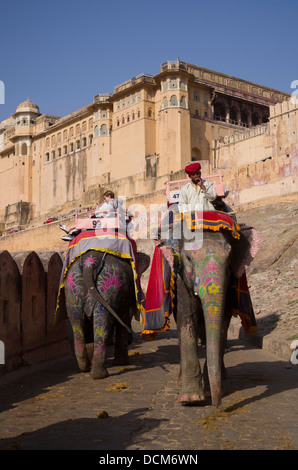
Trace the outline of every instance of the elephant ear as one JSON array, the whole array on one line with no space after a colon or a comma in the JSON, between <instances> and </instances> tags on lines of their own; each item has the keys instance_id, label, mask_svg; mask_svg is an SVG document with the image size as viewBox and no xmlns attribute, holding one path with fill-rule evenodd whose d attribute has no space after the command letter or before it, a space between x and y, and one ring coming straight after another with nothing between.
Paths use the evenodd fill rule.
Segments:
<instances>
[{"instance_id":1,"label":"elephant ear","mask_svg":"<svg viewBox=\"0 0 298 470\"><path fill-rule=\"evenodd\" d=\"M138 267L138 272L140 277L148 268L150 264L151 259L150 256L145 253L137 251Z\"/></svg>"},{"instance_id":2,"label":"elephant ear","mask_svg":"<svg viewBox=\"0 0 298 470\"><path fill-rule=\"evenodd\" d=\"M176 272L177 268L177 264L179 264L180 254L182 246L180 232L181 234L181 222L174 222L170 211L168 215L164 220L158 230L158 236L154 241L155 245L159 247L173 272Z\"/></svg>"},{"instance_id":3,"label":"elephant ear","mask_svg":"<svg viewBox=\"0 0 298 470\"><path fill-rule=\"evenodd\" d=\"M232 240L232 246L231 269L234 275L239 279L250 265L255 257L263 240L254 228L245 224L240 224L240 240Z\"/></svg>"}]
</instances>

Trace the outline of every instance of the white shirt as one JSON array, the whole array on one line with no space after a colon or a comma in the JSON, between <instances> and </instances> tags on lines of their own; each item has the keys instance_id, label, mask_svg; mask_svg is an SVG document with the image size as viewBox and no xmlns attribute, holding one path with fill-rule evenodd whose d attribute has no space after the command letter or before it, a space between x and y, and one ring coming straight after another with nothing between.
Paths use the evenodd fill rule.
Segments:
<instances>
[{"instance_id":1,"label":"white shirt","mask_svg":"<svg viewBox=\"0 0 298 470\"><path fill-rule=\"evenodd\" d=\"M196 209L195 205L201 205L196 210L211 211L216 211L212 203L216 199L217 195L213 183L208 180L202 180L203 185L206 187L206 190L202 190L199 185L196 185L190 181L181 190L179 198L179 203L178 207L180 212L193 211Z\"/></svg>"}]
</instances>

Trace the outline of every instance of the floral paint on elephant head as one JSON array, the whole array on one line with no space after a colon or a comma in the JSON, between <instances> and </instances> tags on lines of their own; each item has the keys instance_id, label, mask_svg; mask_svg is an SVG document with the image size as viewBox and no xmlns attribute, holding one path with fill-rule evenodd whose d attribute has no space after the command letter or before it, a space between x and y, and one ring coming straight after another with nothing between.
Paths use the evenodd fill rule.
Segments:
<instances>
[{"instance_id":1,"label":"floral paint on elephant head","mask_svg":"<svg viewBox=\"0 0 298 470\"><path fill-rule=\"evenodd\" d=\"M184 252L181 258L183 265L184 281L189 288L193 289L194 293L198 295L203 305L205 313L208 316L207 327L215 335L220 334L216 322L217 317L221 310L223 299L225 272L225 262L222 258L221 253L218 253L217 247L203 247L199 250Z\"/></svg>"}]
</instances>

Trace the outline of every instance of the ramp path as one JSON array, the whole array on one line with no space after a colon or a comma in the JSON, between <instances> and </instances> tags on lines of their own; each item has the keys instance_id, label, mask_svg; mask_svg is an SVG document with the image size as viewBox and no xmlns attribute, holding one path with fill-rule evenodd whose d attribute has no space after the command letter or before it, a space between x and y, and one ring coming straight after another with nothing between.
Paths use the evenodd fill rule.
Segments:
<instances>
[{"instance_id":1,"label":"ramp path","mask_svg":"<svg viewBox=\"0 0 298 470\"><path fill-rule=\"evenodd\" d=\"M230 348L225 357L229 376L225 381L225 394L222 405L216 410L207 400L204 406L188 407L181 406L177 401L179 392L177 381L179 369L179 352L176 327L173 322L169 331L158 336L156 340L148 342L139 337L140 327L134 320L133 325L135 339L130 348L130 365L122 367L113 365L113 347L109 351L108 366L110 375L106 380L92 381L90 373L79 373L73 355L41 364L35 368L10 374L0 379L0 449L69 450L97 450L101 456L109 450L153 450L157 452L167 450L205 450L242 449L287 450L298 449L298 434L297 430L298 416L297 402L298 382L298 367L274 354L238 339L229 339Z\"/></svg>"}]
</instances>

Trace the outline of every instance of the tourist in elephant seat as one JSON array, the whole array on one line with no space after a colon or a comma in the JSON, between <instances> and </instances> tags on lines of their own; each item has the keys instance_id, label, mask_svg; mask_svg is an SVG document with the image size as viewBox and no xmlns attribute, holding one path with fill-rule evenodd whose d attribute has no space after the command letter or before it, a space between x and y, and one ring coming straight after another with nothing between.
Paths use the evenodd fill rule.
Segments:
<instances>
[{"instance_id":1,"label":"tourist in elephant seat","mask_svg":"<svg viewBox=\"0 0 298 470\"><path fill-rule=\"evenodd\" d=\"M201 170L201 166L199 162L195 162L191 164L186 166L185 169L186 174L189 176L190 180L181 190L179 198L179 208L180 212L185 212L194 211L197 205L201 205L203 211L214 211L214 207L212 203L216 200L217 194L214 186L212 182L204 179L202 179Z\"/></svg>"},{"instance_id":2,"label":"tourist in elephant seat","mask_svg":"<svg viewBox=\"0 0 298 470\"><path fill-rule=\"evenodd\" d=\"M110 190L106 190L103 195L103 203L96 206L95 211L90 214L90 217L95 218L112 217L116 216L117 209L121 210L121 206L115 198L114 192ZM60 238L65 241L70 241L74 239L80 232L77 228L76 230L75 225L68 227L59 223L59 228L68 234Z\"/></svg>"}]
</instances>

